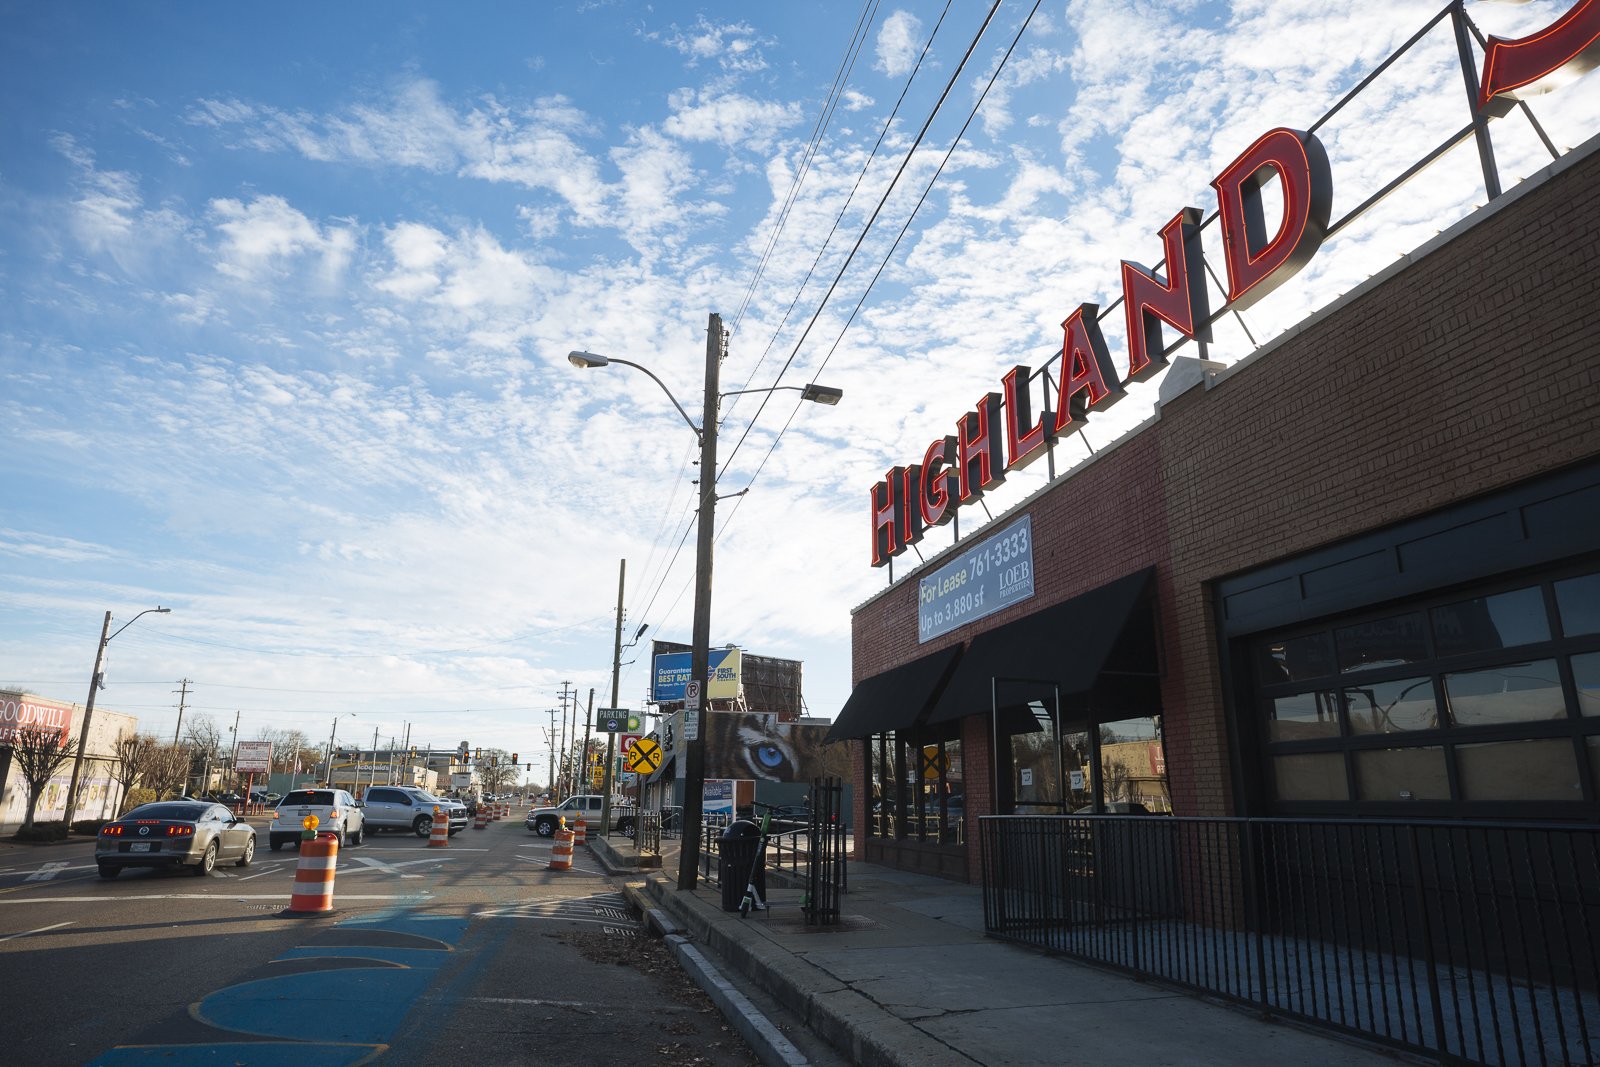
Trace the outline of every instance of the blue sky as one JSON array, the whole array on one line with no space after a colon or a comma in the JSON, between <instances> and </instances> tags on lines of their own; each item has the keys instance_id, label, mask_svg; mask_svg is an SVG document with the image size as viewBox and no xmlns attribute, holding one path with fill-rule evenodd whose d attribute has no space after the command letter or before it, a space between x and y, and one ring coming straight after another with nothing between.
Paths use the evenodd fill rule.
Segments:
<instances>
[{"instance_id":1,"label":"blue sky","mask_svg":"<svg viewBox=\"0 0 1600 1067\"><path fill-rule=\"evenodd\" d=\"M606 703L617 559L629 559L629 630L688 640L692 437L652 382L620 369L579 373L563 357L579 346L649 364L695 412L707 311L736 322L723 387L770 384L983 20L988 4L945 4L0 5L0 376L0 680L81 702L100 615L164 604L113 644L104 703L171 727L176 678L196 679L194 703L224 721L323 732L334 714L356 712L355 730L452 745L461 739L533 752L563 680ZM832 717L849 693L849 608L885 583L868 565L865 490L892 463L911 462L1015 362L1040 362L1059 342L1058 323L1077 302L1112 300L1117 259L1158 260L1155 231L1184 204L1211 209L1210 178L1265 129L1307 125L1435 11L1433 3L1043 3L854 323L844 324L1032 7L1006 0L783 382L842 386L839 407L770 403L723 475L721 492L752 491L720 513L714 640L804 661L810 710ZM1447 25L1325 128L1339 215L1467 120ZM1483 202L1471 149L1456 152L1327 246L1308 269L1244 316L1257 341L1272 336ZM1596 88L1586 80L1534 103L1558 145L1576 145L1600 127ZM758 284L750 287L862 13L866 36ZM1471 5L1484 31L1514 37L1550 23L1567 4ZM1515 115L1493 126L1506 185L1549 160ZM1088 431L1098 446L1146 418L1158 383L1146 383ZM991 504L997 512L1042 484L1042 465L1012 478ZM1220 330L1211 357L1232 362L1254 346L1235 328ZM640 706L648 677L642 658L625 675L621 702ZM726 402L723 435L737 438L758 404ZM903 89L906 99L869 168L862 169Z\"/></svg>"}]
</instances>

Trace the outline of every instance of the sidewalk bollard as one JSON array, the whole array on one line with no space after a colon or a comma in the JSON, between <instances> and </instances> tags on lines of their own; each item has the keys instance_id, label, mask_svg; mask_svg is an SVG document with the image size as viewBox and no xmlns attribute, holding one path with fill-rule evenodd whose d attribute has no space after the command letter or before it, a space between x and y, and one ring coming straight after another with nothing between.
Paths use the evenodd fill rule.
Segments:
<instances>
[{"instance_id":1,"label":"sidewalk bollard","mask_svg":"<svg viewBox=\"0 0 1600 1067\"><path fill-rule=\"evenodd\" d=\"M300 845L298 861L289 908L279 914L285 917L307 917L331 912L338 847L336 835L317 836L315 829L317 822L316 816L308 816L304 821L305 828Z\"/></svg>"},{"instance_id":2,"label":"sidewalk bollard","mask_svg":"<svg viewBox=\"0 0 1600 1067\"><path fill-rule=\"evenodd\" d=\"M479 830L485 829L487 824L487 812L485 808L480 807L476 815L474 829Z\"/></svg>"},{"instance_id":3,"label":"sidewalk bollard","mask_svg":"<svg viewBox=\"0 0 1600 1067\"><path fill-rule=\"evenodd\" d=\"M433 819L428 848L444 848L449 847L449 824L448 815L436 805L433 810Z\"/></svg>"},{"instance_id":4,"label":"sidewalk bollard","mask_svg":"<svg viewBox=\"0 0 1600 1067\"><path fill-rule=\"evenodd\" d=\"M573 833L565 828L565 822L562 818L561 828L554 835L551 858L549 865L549 870L572 870L573 840Z\"/></svg>"},{"instance_id":5,"label":"sidewalk bollard","mask_svg":"<svg viewBox=\"0 0 1600 1067\"><path fill-rule=\"evenodd\" d=\"M576 821L574 836L574 845L586 845L586 824L585 817L581 814L579 814Z\"/></svg>"}]
</instances>

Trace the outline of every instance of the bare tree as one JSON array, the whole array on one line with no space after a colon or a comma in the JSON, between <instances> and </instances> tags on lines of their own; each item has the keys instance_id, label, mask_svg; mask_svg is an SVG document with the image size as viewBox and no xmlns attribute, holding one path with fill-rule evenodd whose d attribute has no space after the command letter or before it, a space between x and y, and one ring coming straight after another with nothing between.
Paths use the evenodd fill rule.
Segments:
<instances>
[{"instance_id":1,"label":"bare tree","mask_svg":"<svg viewBox=\"0 0 1600 1067\"><path fill-rule=\"evenodd\" d=\"M169 744L152 745L147 754L144 772L144 786L154 791L159 799L180 788L189 772L191 764L191 751L184 746Z\"/></svg>"},{"instance_id":2,"label":"bare tree","mask_svg":"<svg viewBox=\"0 0 1600 1067\"><path fill-rule=\"evenodd\" d=\"M483 749L478 766L478 775L485 791L492 793L499 793L504 791L515 782L518 776L518 768L511 763L511 752L498 748Z\"/></svg>"},{"instance_id":3,"label":"bare tree","mask_svg":"<svg viewBox=\"0 0 1600 1067\"><path fill-rule=\"evenodd\" d=\"M154 738L130 733L121 736L112 748L115 754L111 774L121 787L121 796L118 801L119 808L125 801L129 793L145 774L150 754L157 744Z\"/></svg>"},{"instance_id":4,"label":"bare tree","mask_svg":"<svg viewBox=\"0 0 1600 1067\"><path fill-rule=\"evenodd\" d=\"M209 759L213 768L220 763L223 749L221 733L214 719L208 714L200 713L191 717L185 732L185 739L193 752L196 762L203 762Z\"/></svg>"},{"instance_id":5,"label":"bare tree","mask_svg":"<svg viewBox=\"0 0 1600 1067\"><path fill-rule=\"evenodd\" d=\"M51 730L35 726L23 726L16 729L11 747L22 778L28 789L28 800L23 828L32 828L37 802L53 776L77 755L78 743L76 738L62 735ZM70 825L71 812L66 816Z\"/></svg>"},{"instance_id":6,"label":"bare tree","mask_svg":"<svg viewBox=\"0 0 1600 1067\"><path fill-rule=\"evenodd\" d=\"M263 727L257 731L257 740L269 741L273 743L273 764L284 773L291 773L295 760L313 749L311 742L302 730L295 728L283 728ZM302 766L308 765L303 761Z\"/></svg>"}]
</instances>

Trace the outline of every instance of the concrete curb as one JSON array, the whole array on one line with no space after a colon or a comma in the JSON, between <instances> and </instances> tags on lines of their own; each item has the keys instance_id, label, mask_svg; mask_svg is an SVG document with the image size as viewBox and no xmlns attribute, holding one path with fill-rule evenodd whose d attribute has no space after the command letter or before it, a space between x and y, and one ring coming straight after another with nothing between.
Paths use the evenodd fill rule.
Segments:
<instances>
[{"instance_id":1,"label":"concrete curb","mask_svg":"<svg viewBox=\"0 0 1600 1067\"><path fill-rule=\"evenodd\" d=\"M689 893L680 892L663 875L652 874L624 889L645 908L653 901L677 920L694 939L700 941L801 1019L815 1033L860 1067L972 1067L976 1062L906 1022L820 968L775 945L747 927L736 915L729 915Z\"/></svg>"},{"instance_id":2,"label":"concrete curb","mask_svg":"<svg viewBox=\"0 0 1600 1067\"><path fill-rule=\"evenodd\" d=\"M752 1048L766 1067L808 1067L808 1060L776 1027L683 936L674 933L665 937L670 949L683 968L710 997Z\"/></svg>"}]
</instances>

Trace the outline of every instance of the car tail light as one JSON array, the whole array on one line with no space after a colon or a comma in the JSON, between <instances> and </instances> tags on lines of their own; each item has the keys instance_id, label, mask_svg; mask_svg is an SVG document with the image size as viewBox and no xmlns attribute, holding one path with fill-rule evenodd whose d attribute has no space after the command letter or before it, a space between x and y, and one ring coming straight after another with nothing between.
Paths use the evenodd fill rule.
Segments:
<instances>
[{"instance_id":1,"label":"car tail light","mask_svg":"<svg viewBox=\"0 0 1600 1067\"><path fill-rule=\"evenodd\" d=\"M192 835L195 829L191 826L169 826L167 829L168 836Z\"/></svg>"},{"instance_id":2,"label":"car tail light","mask_svg":"<svg viewBox=\"0 0 1600 1067\"><path fill-rule=\"evenodd\" d=\"M122 835L123 827L119 825L105 825L100 831L102 835L111 836Z\"/></svg>"},{"instance_id":3,"label":"car tail light","mask_svg":"<svg viewBox=\"0 0 1600 1067\"><path fill-rule=\"evenodd\" d=\"M337 818L341 815L339 809L335 808L330 810L330 818Z\"/></svg>"},{"instance_id":4,"label":"car tail light","mask_svg":"<svg viewBox=\"0 0 1600 1067\"><path fill-rule=\"evenodd\" d=\"M276 820L279 816L279 812L275 810L272 814L272 819Z\"/></svg>"}]
</instances>

